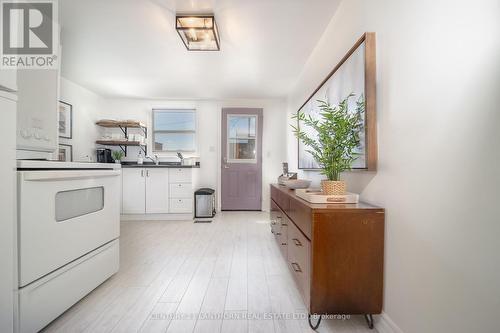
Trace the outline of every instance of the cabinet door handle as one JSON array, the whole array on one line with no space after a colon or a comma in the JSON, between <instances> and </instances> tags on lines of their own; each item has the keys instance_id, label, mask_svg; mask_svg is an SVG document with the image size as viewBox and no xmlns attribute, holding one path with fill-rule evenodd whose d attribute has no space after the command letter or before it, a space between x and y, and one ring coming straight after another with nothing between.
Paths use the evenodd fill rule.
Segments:
<instances>
[{"instance_id":1,"label":"cabinet door handle","mask_svg":"<svg viewBox=\"0 0 500 333\"><path fill-rule=\"evenodd\" d=\"M299 240L294 238L295 239L292 239L295 245L298 246L302 246L302 244Z\"/></svg>"},{"instance_id":2,"label":"cabinet door handle","mask_svg":"<svg viewBox=\"0 0 500 333\"><path fill-rule=\"evenodd\" d=\"M301 268L300 268L299 264L295 263L291 263L292 267L295 272L302 272Z\"/></svg>"},{"instance_id":3,"label":"cabinet door handle","mask_svg":"<svg viewBox=\"0 0 500 333\"><path fill-rule=\"evenodd\" d=\"M146 176L149 177L149 170L146 170Z\"/></svg>"},{"instance_id":4,"label":"cabinet door handle","mask_svg":"<svg viewBox=\"0 0 500 333\"><path fill-rule=\"evenodd\" d=\"M142 168L141 173L141 177L144 177L144 171Z\"/></svg>"},{"instance_id":5,"label":"cabinet door handle","mask_svg":"<svg viewBox=\"0 0 500 333\"><path fill-rule=\"evenodd\" d=\"M277 236L281 236L282 234L279 232L276 233Z\"/></svg>"}]
</instances>

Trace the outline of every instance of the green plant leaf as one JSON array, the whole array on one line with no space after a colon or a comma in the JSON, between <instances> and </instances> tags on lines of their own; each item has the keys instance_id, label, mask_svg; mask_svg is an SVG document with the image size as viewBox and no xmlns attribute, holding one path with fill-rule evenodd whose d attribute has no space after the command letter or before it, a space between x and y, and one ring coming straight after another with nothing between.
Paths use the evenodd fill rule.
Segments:
<instances>
[{"instance_id":1,"label":"green plant leaf","mask_svg":"<svg viewBox=\"0 0 500 333\"><path fill-rule=\"evenodd\" d=\"M350 170L353 163L360 155L358 151L360 147L360 134L364 129L363 119L365 110L365 99L363 95L360 95L356 102L355 110L349 110L349 100L355 97L355 94L351 93L337 105L332 105L324 100L317 100L320 110L319 119L315 119L309 114L307 115L301 111L291 117L297 121L297 126L291 125L294 135L308 148L307 150L322 168L322 172L330 180L340 180L340 172ZM310 128L316 133L316 137L310 137L305 131L301 130L301 125Z\"/></svg>"}]
</instances>

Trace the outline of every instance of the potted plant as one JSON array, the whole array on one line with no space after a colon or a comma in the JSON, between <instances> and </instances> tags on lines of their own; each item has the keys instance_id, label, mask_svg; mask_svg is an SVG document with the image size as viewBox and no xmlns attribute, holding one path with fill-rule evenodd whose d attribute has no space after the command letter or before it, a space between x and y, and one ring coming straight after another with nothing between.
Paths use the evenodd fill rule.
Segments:
<instances>
[{"instance_id":1,"label":"potted plant","mask_svg":"<svg viewBox=\"0 0 500 333\"><path fill-rule=\"evenodd\" d=\"M123 151L117 150L116 150L112 152L112 156L115 161L115 163L121 163L121 159L125 156L124 155Z\"/></svg>"},{"instance_id":2,"label":"potted plant","mask_svg":"<svg viewBox=\"0 0 500 333\"><path fill-rule=\"evenodd\" d=\"M310 137L305 131L301 130L299 125L292 126L295 136L305 144L308 148L307 150L322 168L322 173L328 178L321 182L323 193L330 195L344 195L346 191L346 183L340 179L341 173L351 169L351 165L359 155L358 150L360 143L360 134L364 127L363 122L363 116L365 108L364 98L361 96L356 103L356 110L349 110L349 100L356 95L350 94L336 106L324 101L318 100L320 111L320 119L315 119L301 111L296 114L292 118L312 129L317 133L317 138Z\"/></svg>"}]
</instances>

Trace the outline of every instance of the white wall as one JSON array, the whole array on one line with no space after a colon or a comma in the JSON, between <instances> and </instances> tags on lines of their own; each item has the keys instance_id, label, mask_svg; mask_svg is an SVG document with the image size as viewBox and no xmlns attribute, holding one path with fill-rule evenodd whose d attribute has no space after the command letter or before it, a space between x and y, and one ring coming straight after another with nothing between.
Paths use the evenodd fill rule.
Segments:
<instances>
[{"instance_id":1,"label":"white wall","mask_svg":"<svg viewBox=\"0 0 500 333\"><path fill-rule=\"evenodd\" d=\"M194 154L185 156L197 156L200 160L201 168L194 171L196 188L207 187L216 189L218 194L220 187L220 140L221 108L226 107L251 107L264 108L263 154L263 181L262 190L264 211L269 209L269 184L275 182L281 171L281 164L286 158L286 132L285 127L286 105L284 100L194 100L188 101L164 100L112 99L104 99L67 80L63 80L61 89L62 99L72 104L74 108L74 150L75 156L84 156L89 153L95 156L95 139L106 131L95 126L95 121L99 119L117 119L122 120L129 119L138 120L146 124L151 134L152 108L193 108L197 110L198 134L198 151ZM136 160L139 149L130 146L126 160ZM159 154L162 160L178 160L174 153L170 154ZM148 148L152 147L152 136L148 135ZM154 154L148 150L149 155Z\"/></svg>"},{"instance_id":2,"label":"white wall","mask_svg":"<svg viewBox=\"0 0 500 333\"><path fill-rule=\"evenodd\" d=\"M480 332L497 332L500 309L500 263L499 257L500 213L500 114L498 105L500 101L500 2L496 0L464 1L426 0L350 0L343 1L309 60L289 100L288 113L294 112L354 43L366 31L377 32L378 90L379 171L375 173L353 173L345 176L351 189L361 193L362 199L386 208L386 247L384 312L405 333ZM296 141L288 132L288 156L291 166L297 166ZM319 179L317 175L309 174L302 175Z\"/></svg>"},{"instance_id":3,"label":"white wall","mask_svg":"<svg viewBox=\"0 0 500 333\"><path fill-rule=\"evenodd\" d=\"M99 128L95 126L95 122L100 119L100 115L104 107L104 99L91 91L66 79L61 77L60 86L60 100L73 105L73 128L72 139L59 138L59 144L68 144L73 146L73 157L74 161L89 161L90 157L92 161L96 161L95 150L96 147L95 142L100 135Z\"/></svg>"}]
</instances>

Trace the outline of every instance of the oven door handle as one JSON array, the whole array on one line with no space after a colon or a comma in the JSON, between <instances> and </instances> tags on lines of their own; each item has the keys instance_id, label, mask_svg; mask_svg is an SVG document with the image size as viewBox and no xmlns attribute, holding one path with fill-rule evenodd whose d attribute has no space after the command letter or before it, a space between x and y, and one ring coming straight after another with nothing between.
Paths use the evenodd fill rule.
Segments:
<instances>
[{"instance_id":1,"label":"oven door handle","mask_svg":"<svg viewBox=\"0 0 500 333\"><path fill-rule=\"evenodd\" d=\"M116 177L121 175L121 170L66 170L62 171L29 171L23 172L23 181L60 181L81 179L98 178L112 177Z\"/></svg>"}]
</instances>

